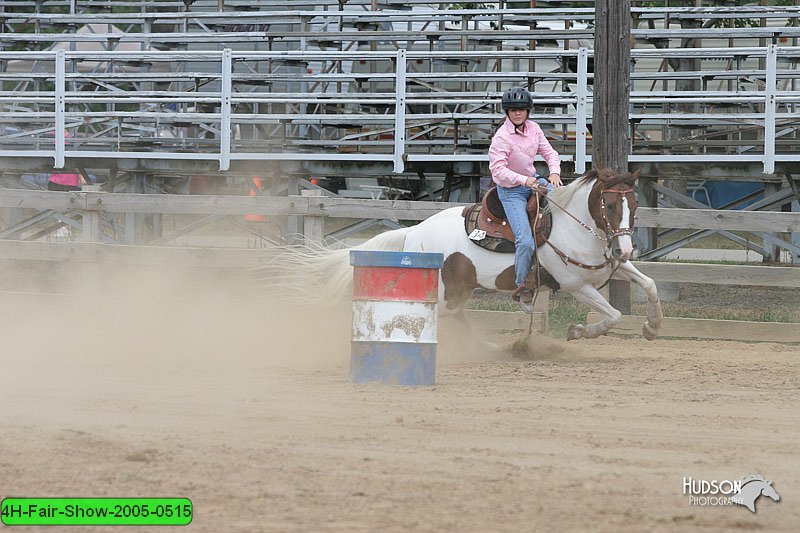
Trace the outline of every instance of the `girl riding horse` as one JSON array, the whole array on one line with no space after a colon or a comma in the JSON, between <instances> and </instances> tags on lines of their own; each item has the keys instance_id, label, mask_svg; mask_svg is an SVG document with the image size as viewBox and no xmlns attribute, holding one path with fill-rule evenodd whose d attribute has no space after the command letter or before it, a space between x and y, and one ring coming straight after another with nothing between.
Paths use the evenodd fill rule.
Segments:
<instances>
[{"instance_id":1,"label":"girl riding horse","mask_svg":"<svg viewBox=\"0 0 800 533\"><path fill-rule=\"evenodd\" d=\"M647 318L642 330L645 337L652 340L656 337L663 319L655 282L638 271L629 260L632 250L631 236L636 210L634 187L638 174L619 173L609 170L592 170L580 178L548 194L553 229L545 244L537 250L538 263L550 273L563 290L602 315L602 319L595 324L577 325L570 329L569 339L592 338L606 334L620 319L621 313L610 305L598 290L612 278L637 283L647 295ZM509 254L490 251L474 243L466 232L462 206L455 206L444 210L415 225L385 232L359 245L357 249L383 251L438 252L444 255L439 290L439 312L466 321L463 310L476 287L509 292L517 289L514 258ZM317 249L301 246L266 249L263 270L272 297L284 296L295 302L301 301L321 305L341 302L349 296L353 275L349 260L349 249Z\"/></svg>"},{"instance_id":2,"label":"girl riding horse","mask_svg":"<svg viewBox=\"0 0 800 533\"><path fill-rule=\"evenodd\" d=\"M527 203L535 188L541 184L551 189L561 187L559 154L552 148L539 125L528 118L533 104L532 96L525 88L516 87L506 91L502 97L501 105L506 114L506 120L493 137L489 151L490 168L493 180L497 186L497 192L515 239L515 279L516 287L511 296L519 301L521 309L529 314L533 312L533 292L524 285L531 268L535 244L527 213ZM534 157L538 154L543 155L550 172L548 180L535 177Z\"/></svg>"}]
</instances>

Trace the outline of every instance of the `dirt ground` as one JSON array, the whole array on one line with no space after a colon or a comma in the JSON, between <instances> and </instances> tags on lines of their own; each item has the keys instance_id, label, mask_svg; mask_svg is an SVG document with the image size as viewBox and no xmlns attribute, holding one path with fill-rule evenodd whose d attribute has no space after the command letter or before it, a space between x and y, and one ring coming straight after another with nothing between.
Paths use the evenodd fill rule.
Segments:
<instances>
[{"instance_id":1,"label":"dirt ground","mask_svg":"<svg viewBox=\"0 0 800 533\"><path fill-rule=\"evenodd\" d=\"M291 309L241 285L195 273L170 276L143 271L115 283L89 282L67 296L4 295L0 300L0 497L190 497L196 515L187 530L200 532L437 531L796 531L800 516L800 347L780 344L604 338L568 344L540 337L537 359L516 361L507 353L476 353L474 340L450 321L442 320L436 386L417 388L351 384L348 380L350 317L346 309ZM691 506L683 492L683 479L736 479L749 474L765 474L782 497L780 503L761 496L755 515L743 507Z\"/></svg>"}]
</instances>

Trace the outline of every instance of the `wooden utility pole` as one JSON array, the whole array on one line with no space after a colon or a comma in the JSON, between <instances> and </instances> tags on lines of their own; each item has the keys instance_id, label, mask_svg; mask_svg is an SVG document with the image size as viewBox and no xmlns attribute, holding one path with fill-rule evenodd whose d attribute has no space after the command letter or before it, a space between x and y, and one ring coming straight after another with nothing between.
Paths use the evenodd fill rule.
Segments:
<instances>
[{"instance_id":1,"label":"wooden utility pole","mask_svg":"<svg viewBox=\"0 0 800 533\"><path fill-rule=\"evenodd\" d=\"M592 166L597 169L609 168L619 171L627 171L630 148L629 111L630 81L630 40L631 18L630 0L595 0L595 32L594 36L595 66L592 135L593 139ZM612 281L609 287L610 303L624 314L630 314L631 310L629 282Z\"/></svg>"}]
</instances>

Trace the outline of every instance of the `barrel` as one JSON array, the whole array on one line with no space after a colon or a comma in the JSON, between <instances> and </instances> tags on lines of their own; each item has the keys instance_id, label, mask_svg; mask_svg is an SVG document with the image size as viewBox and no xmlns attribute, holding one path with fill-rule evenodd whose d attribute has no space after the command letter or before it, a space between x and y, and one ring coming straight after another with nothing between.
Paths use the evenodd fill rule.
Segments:
<instances>
[{"instance_id":1,"label":"barrel","mask_svg":"<svg viewBox=\"0 0 800 533\"><path fill-rule=\"evenodd\" d=\"M350 262L353 267L353 309L350 378L353 383L378 382L395 385L414 386L434 385L435 381L439 272L443 263L443 253L363 251L353 250L350 254Z\"/></svg>"}]
</instances>

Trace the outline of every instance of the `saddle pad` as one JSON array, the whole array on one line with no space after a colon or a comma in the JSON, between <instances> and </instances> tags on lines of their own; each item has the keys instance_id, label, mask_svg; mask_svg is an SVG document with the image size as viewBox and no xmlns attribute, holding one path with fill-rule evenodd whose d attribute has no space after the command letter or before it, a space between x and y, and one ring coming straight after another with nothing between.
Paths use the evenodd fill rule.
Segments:
<instances>
[{"instance_id":1,"label":"saddle pad","mask_svg":"<svg viewBox=\"0 0 800 533\"><path fill-rule=\"evenodd\" d=\"M465 230L472 242L488 250L503 253L513 253L515 250L514 242L510 240L491 236L479 227L482 211L484 207L480 202L466 207L462 211L465 221ZM543 246L546 238L549 237L552 226L552 216L548 213L543 216L537 218L535 236L536 246L539 247Z\"/></svg>"},{"instance_id":2,"label":"saddle pad","mask_svg":"<svg viewBox=\"0 0 800 533\"><path fill-rule=\"evenodd\" d=\"M465 230L473 243L487 250L502 253L515 253L515 246L513 242L506 239L489 236L478 228L478 222L482 209L481 204L474 204L464 209L463 214L465 221Z\"/></svg>"}]
</instances>

